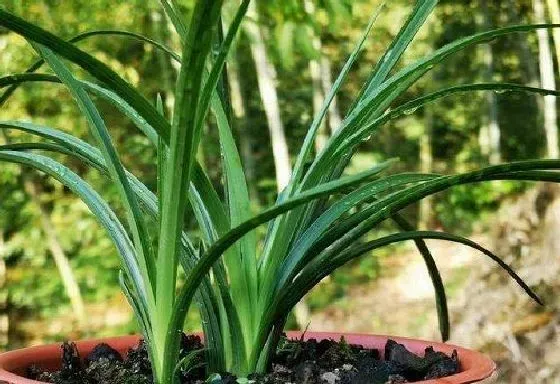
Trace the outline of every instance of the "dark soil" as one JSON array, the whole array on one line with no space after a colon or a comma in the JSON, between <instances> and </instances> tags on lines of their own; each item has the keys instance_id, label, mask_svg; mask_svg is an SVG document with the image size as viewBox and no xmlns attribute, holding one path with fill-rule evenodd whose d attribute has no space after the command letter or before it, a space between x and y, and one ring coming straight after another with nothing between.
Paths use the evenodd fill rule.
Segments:
<instances>
[{"instance_id":1,"label":"dark soil","mask_svg":"<svg viewBox=\"0 0 560 384\"><path fill-rule=\"evenodd\" d=\"M387 342L385 349L386 360L380 360L379 351L366 349L361 346L348 344L342 339L338 342L330 340L317 341L312 339L308 341L283 339L273 360L270 373L250 375L249 381L238 381L244 383L282 384L286 383L309 384L391 384L406 383L449 376L459 371L459 364L456 351L451 357L435 351L430 347L426 349L424 358L408 351L403 345L391 340ZM145 344L141 342L137 348L129 350L125 358L106 344L100 344L87 356L82 360L74 343L63 343L62 348L62 370L55 372L46 372L36 365L28 369L28 378L40 381L59 384L152 384L151 366ZM237 378L227 373L215 374L207 378L204 361L203 346L198 336L183 336L181 354L187 362L181 372L181 384L201 384L206 382L215 384L238 383Z\"/></svg>"}]
</instances>

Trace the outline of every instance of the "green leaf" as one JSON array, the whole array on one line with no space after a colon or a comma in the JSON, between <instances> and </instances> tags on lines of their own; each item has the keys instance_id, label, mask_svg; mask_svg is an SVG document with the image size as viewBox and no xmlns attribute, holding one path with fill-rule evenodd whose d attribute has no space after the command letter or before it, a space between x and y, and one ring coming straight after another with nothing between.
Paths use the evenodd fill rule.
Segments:
<instances>
[{"instance_id":1,"label":"green leaf","mask_svg":"<svg viewBox=\"0 0 560 384\"><path fill-rule=\"evenodd\" d=\"M133 284L134 291L140 300L144 311L148 311L148 294L137 259L134 248L125 230L115 214L97 192L77 175L65 166L47 157L41 155L22 152L6 151L0 151L0 161L16 163L31 167L47 174L51 176L63 184L79 197L88 207L99 222L106 230L111 239L115 245L121 258L122 263L128 277Z\"/></svg>"},{"instance_id":2,"label":"green leaf","mask_svg":"<svg viewBox=\"0 0 560 384\"><path fill-rule=\"evenodd\" d=\"M211 246L194 267L189 274L184 285L181 289L172 312L172 318L170 324L170 328L175 331L179 331L181 328L195 291L203 278L210 270L214 264L223 254L229 248L245 235L259 226L273 219L278 216L312 200L331 195L345 189L362 183L373 177L374 173L371 170L357 175L348 176L332 182L321 185L297 195L293 198L264 211L260 214L232 229ZM169 338L168 342L173 341Z\"/></svg>"},{"instance_id":3,"label":"green leaf","mask_svg":"<svg viewBox=\"0 0 560 384\"><path fill-rule=\"evenodd\" d=\"M166 14L171 21L176 31L180 37L183 42L186 38L188 31L187 27L184 22L178 4L173 0L170 1L166 0L159 0Z\"/></svg>"},{"instance_id":4,"label":"green leaf","mask_svg":"<svg viewBox=\"0 0 560 384\"><path fill-rule=\"evenodd\" d=\"M257 306L258 294L257 259L256 255L257 243L255 232L251 232L242 238L233 253L223 259L230 275L230 285L232 292L232 298L236 301L239 314L242 319L243 330L248 349L251 347L252 339L253 320ZM214 94L212 98L212 108L216 117L220 141L220 145L226 182L230 223L235 227L251 217L251 210L248 190L240 158L226 114L218 95Z\"/></svg>"},{"instance_id":5,"label":"green leaf","mask_svg":"<svg viewBox=\"0 0 560 384\"><path fill-rule=\"evenodd\" d=\"M68 40L69 43L76 43L91 37L102 36L120 36L129 37L149 44L163 51L172 57L176 61L180 62L180 57L173 50L161 43L140 34L119 30L96 30L79 34ZM0 96L0 106L2 106L18 87L20 83L15 83ZM44 60L40 59L32 64L23 75L30 75L42 66Z\"/></svg>"},{"instance_id":6,"label":"green leaf","mask_svg":"<svg viewBox=\"0 0 560 384\"><path fill-rule=\"evenodd\" d=\"M110 172L100 151L82 140L61 131L47 127L31 123L15 121L5 121L0 123L0 129L15 129L53 141L56 144L48 143L22 143L0 146L0 150L31 150L35 149L52 151L76 157L100 171L110 178ZM156 196L130 172L126 172L128 178L134 191L141 203L143 208L153 219L157 219L158 212Z\"/></svg>"},{"instance_id":7,"label":"green leaf","mask_svg":"<svg viewBox=\"0 0 560 384\"><path fill-rule=\"evenodd\" d=\"M143 305L139 303L135 295L133 290L130 285L127 281L123 271L121 269L119 272L119 284L122 291L134 312L139 323L143 337L144 337L146 342L150 345L151 335L151 326L150 319L149 315Z\"/></svg>"},{"instance_id":8,"label":"green leaf","mask_svg":"<svg viewBox=\"0 0 560 384\"><path fill-rule=\"evenodd\" d=\"M292 177L284 192L279 197L280 202L294 195L294 192L304 190L298 186L304 173L305 164L313 149L316 136L332 102L362 50L363 46L374 26L376 21L382 10L384 3L382 3L376 10L372 16L361 38L355 47L338 76L329 92L326 96L321 109L314 119L307 133L293 169ZM264 276L270 276L278 269L279 263L289 247L291 239L290 236L297 232L293 228L297 228L302 216L308 213L313 208L303 209L303 207L296 210L286 217L282 217L275 221L269 228L264 248L263 254L260 261L260 268L263 282L270 281Z\"/></svg>"},{"instance_id":9,"label":"green leaf","mask_svg":"<svg viewBox=\"0 0 560 384\"><path fill-rule=\"evenodd\" d=\"M449 313L447 303L447 298L444 284L434 259L426 243L423 238L413 239L416 247L422 256L426 265L435 293L436 306L440 331L443 342L448 341L450 336L450 324ZM416 229L405 219L400 214L395 214L392 218L402 230L411 233Z\"/></svg>"},{"instance_id":10,"label":"green leaf","mask_svg":"<svg viewBox=\"0 0 560 384\"><path fill-rule=\"evenodd\" d=\"M77 48L71 43L65 41L53 34L35 25L30 23L15 15L0 8L0 25L15 33L19 34L27 39L44 46L63 57L78 65L112 90L125 100L157 130L158 134L162 135L166 143L169 139L169 124L145 98L136 90L116 73L103 63L87 53Z\"/></svg>"},{"instance_id":11,"label":"green leaf","mask_svg":"<svg viewBox=\"0 0 560 384\"><path fill-rule=\"evenodd\" d=\"M0 146L0 152L15 150L29 150L36 149L50 151L74 156L92 165L108 176L109 172L99 151L78 139L62 132L28 123L15 122L15 126L21 125L29 133L34 133L61 143L62 144L40 143L22 143ZM215 299L209 279L205 278L199 288L199 292L194 298L199 304L204 324L216 324L216 310ZM132 186L141 203L153 220L157 220L158 216L157 200L154 194L132 175L128 174ZM145 313L143 308L132 295L132 290L128 288L128 283L121 282L123 291L138 317L143 329L143 333L148 341L152 336L146 333L151 330L149 315ZM208 325L206 345L210 347L206 350L212 358L221 357L220 353L209 353L216 351L223 351L221 335L217 334L214 325ZM183 232L182 239L183 246L180 260L187 274L197 260L193 252L187 236ZM229 298L229 317L234 319L230 321L235 325L235 310ZM210 367L222 367L221 362L209 359ZM216 273L217 278L225 282L225 273ZM242 338L234 339L233 345L238 345ZM76 140L66 140L66 136ZM224 295L230 293L221 291Z\"/></svg>"},{"instance_id":12,"label":"green leaf","mask_svg":"<svg viewBox=\"0 0 560 384\"><path fill-rule=\"evenodd\" d=\"M288 187L291 191L299 183L304 170L304 166L312 151L317 133L335 97L343 83L347 77L350 70L357 59L383 8L384 1L376 10L372 16L361 38L344 65L327 96L320 111L315 117L306 135L305 139L294 166L294 171L291 183L292 185ZM290 197L289 193L286 197Z\"/></svg>"},{"instance_id":13,"label":"green leaf","mask_svg":"<svg viewBox=\"0 0 560 384\"><path fill-rule=\"evenodd\" d=\"M383 192L391 184L385 179L379 179L368 183L340 199L318 217L294 242L287 255L278 261L278 270L269 268L263 277L260 301L261 309L267 306L277 290L285 285L290 283L291 277L295 276L306 263L308 260L305 259L307 252L329 227L346 212L356 205L361 203L365 199L369 199L377 193ZM401 178L402 185L410 183L422 181L429 179L434 176L424 175L407 175ZM390 161L378 165L369 171L370 175L374 176L387 169L392 162ZM397 185L397 183L393 183L391 186Z\"/></svg>"},{"instance_id":14,"label":"green leaf","mask_svg":"<svg viewBox=\"0 0 560 384\"><path fill-rule=\"evenodd\" d=\"M349 261L375 249L381 248L394 243L410 240L427 239L436 239L450 241L462 244L478 250L493 260L510 275L523 290L533 299L538 303L542 305L542 301L521 278L517 275L513 269L497 256L490 251L475 242L465 238L447 233L442 232L424 231L413 231L411 232L403 232L380 238L361 245L352 247L333 258L322 258L316 260L306 268L289 289L284 290L283 294L278 297L278 302L272 308L276 313L276 317L292 308L306 293L317 284L326 276L330 274L336 269L345 264Z\"/></svg>"},{"instance_id":15,"label":"green leaf","mask_svg":"<svg viewBox=\"0 0 560 384\"><path fill-rule=\"evenodd\" d=\"M379 60L376 66L365 85L360 94L356 100L360 100L363 96L372 92L385 80L397 63L400 58L433 11L439 0L419 0L416 4L412 12L407 20L391 43L387 50Z\"/></svg>"},{"instance_id":16,"label":"green leaf","mask_svg":"<svg viewBox=\"0 0 560 384\"><path fill-rule=\"evenodd\" d=\"M176 280L177 239L183 228L183 222L191 179L193 165L195 161L202 129L202 122L207 113L207 109L199 108L205 67L214 39L215 26L220 17L222 0L197 1L191 17L188 34L183 42L182 63L176 88L174 114L169 146L170 152L166 167L166 183L163 191L161 224L159 230L159 242L157 268L157 285L158 311L155 315L155 332L157 340L165 340L164 349L159 351L161 367L155 367L157 380L165 382L172 381L175 364L178 352L178 340L173 333L168 332L170 319L173 311Z\"/></svg>"},{"instance_id":17,"label":"green leaf","mask_svg":"<svg viewBox=\"0 0 560 384\"><path fill-rule=\"evenodd\" d=\"M155 278L155 256L152 251L150 237L146 224L136 197L130 185L125 171L120 161L104 122L96 107L85 90L66 67L49 49L37 46L37 50L69 90L87 120L93 135L98 143L109 170L112 181L116 184L127 212L129 227L132 232L139 262L146 284L150 284L151 293L150 297L150 304L156 304L153 297Z\"/></svg>"},{"instance_id":18,"label":"green leaf","mask_svg":"<svg viewBox=\"0 0 560 384\"><path fill-rule=\"evenodd\" d=\"M201 316L203 328L205 335L205 341L207 359L210 371L224 366L223 355L221 352L224 347L219 316L219 305L208 275L202 281L195 298L198 304ZM186 273L191 270L198 259L195 255L192 245L184 238L184 246L179 255L179 261Z\"/></svg>"},{"instance_id":19,"label":"green leaf","mask_svg":"<svg viewBox=\"0 0 560 384\"><path fill-rule=\"evenodd\" d=\"M217 85L219 81L229 52L232 44L239 30L242 21L247 11L250 1L251 0L243 0L230 26L226 37L221 45L218 53L214 59L213 65L201 93L198 111L197 126L202 125Z\"/></svg>"},{"instance_id":20,"label":"green leaf","mask_svg":"<svg viewBox=\"0 0 560 384\"><path fill-rule=\"evenodd\" d=\"M397 73L375 88L375 91L364 95L357 104L356 108L347 119L362 123L377 117L399 96L408 89L419 79L437 65L452 55L474 45L490 42L499 37L514 33L528 32L546 28L560 27L560 25L546 24L541 25L525 25L506 27L486 32L480 33L460 39L448 44L405 68Z\"/></svg>"},{"instance_id":21,"label":"green leaf","mask_svg":"<svg viewBox=\"0 0 560 384\"><path fill-rule=\"evenodd\" d=\"M311 251L315 255L321 253L321 257L332 258L351 245L366 233L402 209L411 204L419 201L426 197L458 185L494 180L511 180L558 181L560 173L550 172L546 173L540 172L523 173L523 171L540 171L552 169L556 170L560 169L560 160L534 160L529 161L509 163L485 168L472 172L451 176L444 176L409 187L381 198L362 211L358 212L346 219L334 229L326 233Z\"/></svg>"},{"instance_id":22,"label":"green leaf","mask_svg":"<svg viewBox=\"0 0 560 384\"><path fill-rule=\"evenodd\" d=\"M97 96L101 97L119 110L132 121L154 146L157 146L158 139L158 135L155 129L131 106L128 103L113 92L93 83L74 79L81 84L81 86ZM62 83L58 77L52 75L32 73L25 73L8 76L0 79L0 87L28 82L41 82Z\"/></svg>"},{"instance_id":23,"label":"green leaf","mask_svg":"<svg viewBox=\"0 0 560 384\"><path fill-rule=\"evenodd\" d=\"M448 44L422 59L400 71L385 81L370 94L365 94L357 103L355 108L345 120L341 129L337 130L322 152L316 158L306 174L303 184L303 188L311 186L324 180L325 176L335 177L341 173L341 167L336 170L342 159L349 159L352 153L362 140L370 135L373 130L371 124L374 119L379 119L392 102L406 91L419 79L436 65L455 53L477 44L487 43L501 36L516 33L527 32L545 28L551 28L560 27L560 25L548 24L540 25L525 25L502 28L469 36ZM366 133L365 126L369 127L369 132Z\"/></svg>"},{"instance_id":24,"label":"green leaf","mask_svg":"<svg viewBox=\"0 0 560 384\"><path fill-rule=\"evenodd\" d=\"M143 132L153 145L157 147L158 142L161 138L150 124L132 108L129 104L114 93L93 83L81 81L82 86L112 104L124 114ZM215 205L219 198L213 198L218 196L211 183L204 184L204 179L208 179L201 167L197 164L197 172L203 172L199 177L193 177L193 182L191 186L189 195L195 194L195 198L190 197L190 201L192 205L201 204L206 207ZM36 81L46 81L60 83L60 80L55 76L43 77L42 74L28 74L24 76L29 82L36 77ZM202 216L197 215L197 219L204 230L209 228L206 225L210 223L200 220ZM204 208L197 208L199 212L203 212ZM161 174L166 170L162 169L157 174ZM158 145L167 146L164 142ZM14 80L7 80L10 84ZM205 193L201 193L200 190L205 190ZM162 194L161 187L158 192ZM210 200L208 203L203 200ZM163 152L158 151L159 155ZM71 140L75 138L70 137Z\"/></svg>"},{"instance_id":25,"label":"green leaf","mask_svg":"<svg viewBox=\"0 0 560 384\"><path fill-rule=\"evenodd\" d=\"M20 74L14 74L2 77L0 77L0 88L8 87L8 86L17 88L20 84L28 82L60 82L60 80L55 76L48 74L38 73L22 73ZM0 103L0 107L1 105L4 103Z\"/></svg>"},{"instance_id":26,"label":"green leaf","mask_svg":"<svg viewBox=\"0 0 560 384\"><path fill-rule=\"evenodd\" d=\"M525 86L519 84L509 83L478 83L474 84L459 85L447 88L428 94L410 101L389 111L371 122L361 126L353 132L351 138L346 143L339 146L336 152L341 153L350 151L359 142L372 135L382 126L388 122L395 119L412 114L422 107L443 98L452 96L459 93L466 93L479 91L508 92L520 92L533 93L545 96L560 96L560 91L546 89L542 88Z\"/></svg>"}]
</instances>

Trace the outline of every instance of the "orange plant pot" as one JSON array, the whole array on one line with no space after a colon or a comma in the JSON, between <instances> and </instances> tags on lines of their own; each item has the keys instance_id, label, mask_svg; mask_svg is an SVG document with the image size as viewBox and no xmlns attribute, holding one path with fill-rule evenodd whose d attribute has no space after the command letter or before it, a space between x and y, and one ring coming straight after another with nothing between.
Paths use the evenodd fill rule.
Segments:
<instances>
[{"instance_id":1,"label":"orange plant pot","mask_svg":"<svg viewBox=\"0 0 560 384\"><path fill-rule=\"evenodd\" d=\"M367 348L378 349L383 356L384 348L388 338L405 345L407 349L422 356L426 347L433 346L435 350L450 355L454 349L457 350L461 368L461 372L452 376L440 379L417 382L419 384L464 384L481 382L492 376L497 368L492 360L478 352L447 344L410 339L406 338L359 334L308 332L304 338L309 339L313 338L318 340L331 339L338 341L343 336L348 343L362 345ZM59 343L22 349L0 354L0 384L40 384L40 382L22 377L26 369L33 364L48 370L55 370L60 366L61 350ZM87 356L98 343L106 343L124 355L131 348L137 345L139 341L139 336L126 336L76 342L81 356ZM299 338L302 334L298 332L288 332L288 336L292 338Z\"/></svg>"}]
</instances>

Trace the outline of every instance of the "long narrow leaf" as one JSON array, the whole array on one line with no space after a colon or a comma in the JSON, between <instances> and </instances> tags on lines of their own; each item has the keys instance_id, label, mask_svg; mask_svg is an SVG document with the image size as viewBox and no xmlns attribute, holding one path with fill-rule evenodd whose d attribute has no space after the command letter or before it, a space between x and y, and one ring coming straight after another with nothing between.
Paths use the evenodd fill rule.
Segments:
<instances>
[{"instance_id":1,"label":"long narrow leaf","mask_svg":"<svg viewBox=\"0 0 560 384\"><path fill-rule=\"evenodd\" d=\"M195 291L202 278L208 273L214 264L223 254L229 248L245 235L259 226L269 221L282 214L309 202L316 199L331 195L347 188L367 181L372 176L371 171L353 176L349 176L333 182L321 185L302 193L283 203L273 207L250 219L229 231L210 247L191 271L187 279L185 284L181 289L173 309L170 325L171 329L178 332L181 328ZM170 354L165 357L172 359L176 356L172 352L173 348L167 348L166 351ZM168 343L172 347L174 341L169 338Z\"/></svg>"},{"instance_id":2,"label":"long narrow leaf","mask_svg":"<svg viewBox=\"0 0 560 384\"><path fill-rule=\"evenodd\" d=\"M120 161L104 122L96 107L85 90L68 69L49 49L37 45L37 49L52 69L67 87L87 120L92 132L98 143L104 157L112 178L121 194L121 198L126 208L129 224L137 251L139 264L143 271L145 282L150 284L151 293L154 294L155 271L155 260L150 241L150 236L136 196L132 190L125 171ZM151 304L154 305L153 296L150 296Z\"/></svg>"},{"instance_id":3,"label":"long narrow leaf","mask_svg":"<svg viewBox=\"0 0 560 384\"><path fill-rule=\"evenodd\" d=\"M454 242L462 244L477 250L481 252L493 260L511 276L514 280L533 300L542 305L542 301L539 297L515 272L515 271L500 258L490 251L473 241L459 236L443 232L425 231L413 231L411 232L402 232L374 240L366 243L359 246L353 247L342 253L335 258L319 260L311 266L298 277L298 281L294 283L289 291L284 291L284 295L278 299L278 307L274 309L279 313L290 308L304 296L307 291L317 284L326 276L349 261L373 250L398 242L422 239L436 239Z\"/></svg>"},{"instance_id":4,"label":"long narrow leaf","mask_svg":"<svg viewBox=\"0 0 560 384\"><path fill-rule=\"evenodd\" d=\"M247 341L252 339L251 332L253 328L253 318L257 304L258 294L257 261L256 254L257 242L255 233L251 232L241 239L232 256L223 258L228 269L233 298L237 303L239 314L243 319L242 323ZM212 106L217 122L227 190L230 224L233 228L251 217L251 210L248 190L240 158L228 120L218 94L213 94L212 99Z\"/></svg>"},{"instance_id":5,"label":"long narrow leaf","mask_svg":"<svg viewBox=\"0 0 560 384\"><path fill-rule=\"evenodd\" d=\"M526 171L560 170L560 160L536 160L531 161L518 162L484 168L480 170L453 176L445 176L410 187L380 199L364 210L356 214L359 218L350 217L340 225L324 235L322 241L317 242L315 247L309 251L315 255L321 253L322 258L332 258L350 246L367 232L405 207L426 197L458 185L494 180L533 180L556 181L560 180L560 173L538 173L522 174Z\"/></svg>"},{"instance_id":6,"label":"long narrow leaf","mask_svg":"<svg viewBox=\"0 0 560 384\"><path fill-rule=\"evenodd\" d=\"M214 37L214 27L220 17L222 0L196 2L192 15L188 33L183 43L182 62L176 89L173 121L169 146L170 152L166 167L166 178L168 182L164 187L162 199L163 203L159 238L157 280L158 310L156 314L156 337L165 341L161 362L159 381L171 380L178 352L178 338L168 332L170 319L173 313L176 278L177 239L182 230L193 166L198 148L203 125L197 124L199 116L206 116L207 110L198 109L204 71Z\"/></svg>"},{"instance_id":7,"label":"long narrow leaf","mask_svg":"<svg viewBox=\"0 0 560 384\"><path fill-rule=\"evenodd\" d=\"M331 104L362 50L364 44L372 30L384 6L384 2L378 6L378 7L372 16L361 38L350 55L340 73L326 97L319 113L315 116L311 126L306 135L304 142L296 160L290 182L283 193L279 198L279 202L291 197L299 184L304 173L304 167L313 148L315 138L322 122ZM265 244L263 255L261 258L261 265L265 275L270 273L275 270L277 266L271 264L278 260L280 255L285 254L290 241L288 238L289 233L294 233L293 229L302 211L300 209L293 212L291 217L282 217L271 224L268 231L267 240ZM262 281L267 281L265 277Z\"/></svg>"},{"instance_id":8,"label":"long narrow leaf","mask_svg":"<svg viewBox=\"0 0 560 384\"><path fill-rule=\"evenodd\" d=\"M511 83L478 83L474 84L459 85L443 89L415 99L395 108L387 113L367 124L365 124L355 131L346 143L337 148L336 153L340 153L347 151L359 141L372 135L380 127L390 121L413 113L422 107L437 100L455 95L455 94L481 91L506 92L522 92L538 94L544 96L560 96L560 91L547 89L536 87L532 87Z\"/></svg>"},{"instance_id":9,"label":"long narrow leaf","mask_svg":"<svg viewBox=\"0 0 560 384\"><path fill-rule=\"evenodd\" d=\"M184 22L180 11L175 1L171 0L171 4L168 0L160 0L160 4L161 4L166 14L171 21L176 31L180 37L183 42L186 38L188 30Z\"/></svg>"},{"instance_id":10,"label":"long narrow leaf","mask_svg":"<svg viewBox=\"0 0 560 384\"><path fill-rule=\"evenodd\" d=\"M439 0L422 0L417 2L409 17L397 35L381 58L373 71L360 94L356 100L360 100L366 95L370 93L384 81L395 66L400 58L433 11Z\"/></svg>"},{"instance_id":11,"label":"long narrow leaf","mask_svg":"<svg viewBox=\"0 0 560 384\"><path fill-rule=\"evenodd\" d=\"M440 333L444 342L449 340L450 335L450 325L449 312L447 302L447 297L444 284L434 259L424 239L422 238L418 238L413 240L416 247L423 258L434 289L435 297ZM395 214L392 219L402 230L410 233L413 232L415 228L403 217L399 214Z\"/></svg>"},{"instance_id":12,"label":"long narrow leaf","mask_svg":"<svg viewBox=\"0 0 560 384\"><path fill-rule=\"evenodd\" d=\"M53 34L1 8L0 9L0 25L36 43L43 45L59 55L73 62L81 67L101 82L105 84L125 100L157 130L159 134L163 136L164 140L169 141L169 124L145 98L128 83L124 80L115 72L106 65L89 54L77 48L71 43L65 41Z\"/></svg>"},{"instance_id":13,"label":"long narrow leaf","mask_svg":"<svg viewBox=\"0 0 560 384\"><path fill-rule=\"evenodd\" d=\"M91 37L102 36L120 36L129 37L149 44L171 56L176 61L180 62L180 56L176 54L173 50L161 43L142 35L133 32L118 30L96 30L94 31L90 31L79 34L68 40L69 43L76 43ZM18 83L14 84L0 96L0 106L2 106L18 87ZM24 75L27 75L31 74L40 68L43 64L44 60L40 59L35 62L26 70Z\"/></svg>"},{"instance_id":14,"label":"long narrow leaf","mask_svg":"<svg viewBox=\"0 0 560 384\"><path fill-rule=\"evenodd\" d=\"M91 92L107 101L118 109L130 119L145 135L156 148L159 140L158 134L150 124L141 116L125 101L113 92L97 85L86 81L79 82ZM207 207L216 204L212 200L213 196L217 196L216 192L211 184L204 184L204 179L208 179L199 164L196 164L197 172L201 173L199 177L193 177L193 182L191 186L191 193L197 196L189 199L193 205L202 204L203 206L199 207L193 207L200 212L204 211L203 205ZM46 81L60 83L60 79L55 76L44 77L39 75L36 81ZM24 77L34 78L34 76L40 74L29 74ZM202 221L200 221L201 226L207 225ZM201 193L202 190L206 190L206 193ZM164 141L161 145L166 145ZM197 216L198 220L201 216Z\"/></svg>"},{"instance_id":15,"label":"long narrow leaf","mask_svg":"<svg viewBox=\"0 0 560 384\"><path fill-rule=\"evenodd\" d=\"M84 181L77 175L69 169L61 164L47 157L41 155L22 152L6 151L0 151L0 161L22 164L31 167L47 174L54 178L63 184L78 196L88 207L99 222L106 230L116 247L120 256L127 275L133 283L135 291L141 301L145 311L148 307L148 295L137 260L134 248L125 230L117 217L104 200Z\"/></svg>"},{"instance_id":16,"label":"long narrow leaf","mask_svg":"<svg viewBox=\"0 0 560 384\"><path fill-rule=\"evenodd\" d=\"M470 46L485 43L504 35L527 32L545 28L551 28L560 27L560 25L550 24L526 25L506 27L487 32L480 33L460 39L441 48L415 63L406 67L388 79L373 92L367 95L357 103L355 110L346 118L342 128L336 132L323 150L315 160L306 174L302 188L306 188L324 180L324 175L335 175L334 168L340 161L336 161L342 154L344 158L348 159L352 152L349 147L355 148L358 144L358 138L362 139L368 136L360 129L361 134L357 134L357 127L364 126L370 123L374 119L379 118L394 100L408 89L419 79L436 65L452 55Z\"/></svg>"},{"instance_id":17,"label":"long narrow leaf","mask_svg":"<svg viewBox=\"0 0 560 384\"><path fill-rule=\"evenodd\" d=\"M319 113L315 116L310 128L307 132L305 139L294 166L294 170L291 182L292 187L298 184L303 174L305 162L307 161L312 151L317 133L323 120L328 112L331 104L362 50L364 45L385 5L385 2L382 2L373 13L368 24L359 41L354 48L351 54L344 65L333 85L326 97Z\"/></svg>"}]
</instances>

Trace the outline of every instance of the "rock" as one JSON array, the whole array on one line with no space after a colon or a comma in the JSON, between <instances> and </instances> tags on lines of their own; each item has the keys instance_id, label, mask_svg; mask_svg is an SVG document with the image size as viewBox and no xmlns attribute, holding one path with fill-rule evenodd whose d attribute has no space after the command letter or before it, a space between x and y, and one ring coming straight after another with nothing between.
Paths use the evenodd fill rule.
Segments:
<instances>
[{"instance_id":1,"label":"rock","mask_svg":"<svg viewBox=\"0 0 560 384\"><path fill-rule=\"evenodd\" d=\"M62 368L60 372L63 379L68 379L77 378L80 374L82 367L80 356L77 347L75 343L64 342L61 347L62 351Z\"/></svg>"},{"instance_id":2,"label":"rock","mask_svg":"<svg viewBox=\"0 0 560 384\"><path fill-rule=\"evenodd\" d=\"M410 374L421 374L421 377L425 375L430 365L428 361L407 350L405 346L392 340L388 340L385 349L385 359L394 364L398 371Z\"/></svg>"},{"instance_id":3,"label":"rock","mask_svg":"<svg viewBox=\"0 0 560 384\"><path fill-rule=\"evenodd\" d=\"M426 374L425 379L435 379L449 376L455 374L459 369L459 362L457 356L457 351L454 351L450 359L446 355L445 358L437 361L431 365Z\"/></svg>"},{"instance_id":4,"label":"rock","mask_svg":"<svg viewBox=\"0 0 560 384\"><path fill-rule=\"evenodd\" d=\"M121 362L123 361L122 357L119 352L114 349L107 344L103 343L97 345L87 356L85 359L86 365L90 365L93 362L97 361L101 359L106 359L110 361L116 361Z\"/></svg>"},{"instance_id":5,"label":"rock","mask_svg":"<svg viewBox=\"0 0 560 384\"><path fill-rule=\"evenodd\" d=\"M459 365L456 350L450 358L445 354L441 352L437 352L431 347L426 348L424 357L420 357L406 349L405 346L389 339L386 345L385 353L387 361L393 365L392 373L396 373L411 381L416 381L425 378L438 378L451 375L458 371Z\"/></svg>"}]
</instances>

